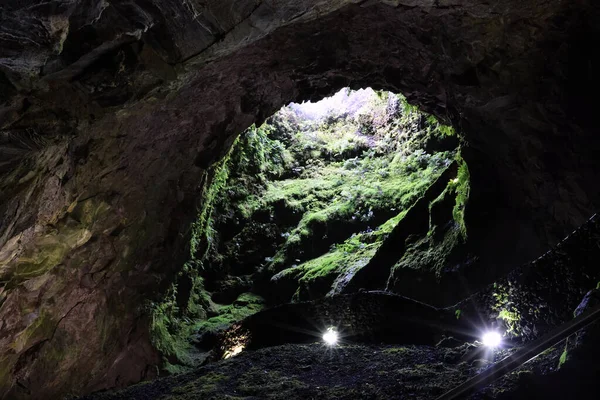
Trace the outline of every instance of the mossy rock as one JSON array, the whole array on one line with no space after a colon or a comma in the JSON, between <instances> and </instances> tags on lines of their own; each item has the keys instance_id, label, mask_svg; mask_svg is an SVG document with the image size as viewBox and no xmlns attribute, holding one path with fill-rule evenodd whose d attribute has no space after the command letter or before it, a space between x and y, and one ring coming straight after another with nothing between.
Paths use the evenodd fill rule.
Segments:
<instances>
[{"instance_id":1,"label":"mossy rock","mask_svg":"<svg viewBox=\"0 0 600 400\"><path fill-rule=\"evenodd\" d=\"M231 305L217 305L217 315L211 317L204 321L199 322L195 324L195 328L200 336L199 343L203 346L210 346L219 334L243 319L262 310L265 306L265 302L262 297L252 293L242 293Z\"/></svg>"},{"instance_id":2,"label":"mossy rock","mask_svg":"<svg viewBox=\"0 0 600 400\"><path fill-rule=\"evenodd\" d=\"M221 330L264 307L264 303L242 298L242 292L251 290L263 296L270 305L292 300L299 301L337 294L349 288L349 284L373 258L406 213L447 169L455 155L455 150L426 152L424 148L436 137L447 137L448 131L433 118L426 118L413 109L401 110L402 99L395 95L381 92L356 115L344 114L328 116L322 120L301 121L290 108L284 109L261 126L253 126L239 136L226 156L205 173L205 186L198 202L198 217L191 229L190 258L162 301L151 306L156 317L153 332L160 339L154 340L170 358L180 360L190 346L185 336L199 334L201 345L211 342ZM84 214L91 215L94 207L89 203ZM142 230L141 240L151 231ZM82 205L72 214L79 216Z\"/></svg>"},{"instance_id":3,"label":"mossy rock","mask_svg":"<svg viewBox=\"0 0 600 400\"><path fill-rule=\"evenodd\" d=\"M7 286L11 287L29 279L43 275L62 263L71 251L82 246L92 238L92 232L84 226L67 217L58 223L56 228L36 237L32 242L26 244L24 250L19 255L20 240L18 236L10 240L3 249L4 254L0 254L0 281L8 282Z\"/></svg>"}]
</instances>

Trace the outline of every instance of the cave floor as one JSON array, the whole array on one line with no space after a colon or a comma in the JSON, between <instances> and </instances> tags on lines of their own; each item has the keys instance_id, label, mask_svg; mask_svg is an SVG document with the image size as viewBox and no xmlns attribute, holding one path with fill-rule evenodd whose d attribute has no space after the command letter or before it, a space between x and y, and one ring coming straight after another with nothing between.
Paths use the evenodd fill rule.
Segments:
<instances>
[{"instance_id":1,"label":"cave floor","mask_svg":"<svg viewBox=\"0 0 600 400\"><path fill-rule=\"evenodd\" d=\"M320 343L306 344L288 344L244 352L230 359L206 365L192 372L163 378L133 386L121 391L97 393L83 398L89 400L148 399L365 399L435 399L492 363L492 357L497 361L509 355L513 350L497 350L493 356L487 356L480 349L468 343L454 347L430 346L403 346L345 343L331 349ZM493 385L485 388L472 398L495 398L523 384L530 376L549 373L556 368L562 350L557 346L509 374Z\"/></svg>"}]
</instances>

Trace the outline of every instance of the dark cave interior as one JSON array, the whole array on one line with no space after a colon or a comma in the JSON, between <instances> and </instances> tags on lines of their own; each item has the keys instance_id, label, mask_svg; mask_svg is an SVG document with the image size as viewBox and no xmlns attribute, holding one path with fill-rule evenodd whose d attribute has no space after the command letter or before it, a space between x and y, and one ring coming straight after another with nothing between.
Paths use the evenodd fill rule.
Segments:
<instances>
[{"instance_id":1,"label":"dark cave interior","mask_svg":"<svg viewBox=\"0 0 600 400\"><path fill-rule=\"evenodd\" d=\"M600 5L588 0L508 0L494 4L469 0L266 1L252 0L162 1L122 0L26 0L0 4L0 399L121 398L435 398L515 351L595 305L600 278L597 175L600 170L600 141L594 117L600 85L597 51L600 40ZM292 271L290 263L250 272L249 295L236 289L228 298L220 288L227 280L206 277L196 256L208 247L207 215L228 217L212 205L219 170L249 129L260 130L286 103L321 100L345 88L397 92L411 106L438 122L416 116L403 122L431 131L448 124L456 131L461 160L418 193L367 265L355 272L339 293L328 294L329 285L312 284L308 258ZM553 346L502 379L469 395L473 398L596 398L597 323ZM437 251L430 220L458 222L452 214L459 195L435 202L460 172L460 161L469 167L469 194L462 217L470 259L478 260L430 279L414 268L424 257L398 258L412 249ZM501 323L512 343L490 359L474 355L473 326ZM210 336L211 354L189 351L180 336L199 338L190 321L205 322L228 312L237 317ZM328 326L338 326L344 338L335 349L322 347L319 334ZM257 301L254 292L279 294L264 304ZM218 359L242 344L245 351L222 362ZM356 155L324 165L334 171ZM298 197L306 215L318 212ZM238 174L251 182L261 173ZM271 277L281 272L284 277L270 287ZM322 173L303 164L307 174ZM253 232L270 232L259 224ZM303 278L286 279L303 270Z\"/></svg>"}]
</instances>

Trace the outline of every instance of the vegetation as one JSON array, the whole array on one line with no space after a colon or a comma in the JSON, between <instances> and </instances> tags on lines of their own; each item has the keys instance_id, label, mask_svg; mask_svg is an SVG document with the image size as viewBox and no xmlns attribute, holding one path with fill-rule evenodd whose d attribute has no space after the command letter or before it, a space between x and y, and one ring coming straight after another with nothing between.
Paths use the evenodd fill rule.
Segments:
<instances>
[{"instance_id":1,"label":"vegetation","mask_svg":"<svg viewBox=\"0 0 600 400\"><path fill-rule=\"evenodd\" d=\"M458 154L457 159L459 166L457 176L451 183L453 189L456 194L456 201L453 210L453 218L460 228L460 232L465 240L467 236L467 232L464 218L466 206L469 197L470 187L470 175L468 167L465 161Z\"/></svg>"},{"instance_id":2,"label":"vegetation","mask_svg":"<svg viewBox=\"0 0 600 400\"><path fill-rule=\"evenodd\" d=\"M467 235L467 230L464 218L465 211L469 196L469 172L466 164L458 152L453 159L457 171L455 176L450 179L443 190L438 194L434 192L429 194L432 198L422 199L428 202L427 210L420 208L410 212L414 215L411 223L402 229L411 231L407 232L404 242L404 252L394 265L387 287L396 290L406 290L406 285L411 285L403 278L408 270L417 271L433 284L441 279L444 274L457 268L469 258L466 245ZM419 227L414 225L419 218L428 220L428 230L426 234L421 233ZM421 217L413 214L423 213ZM407 276L415 276L409 272Z\"/></svg>"},{"instance_id":3,"label":"vegetation","mask_svg":"<svg viewBox=\"0 0 600 400\"><path fill-rule=\"evenodd\" d=\"M560 368L568 361L568 354L567 345L565 345L565 349L564 350L561 354L559 358L559 362L557 368L561 369Z\"/></svg>"},{"instance_id":4,"label":"vegetation","mask_svg":"<svg viewBox=\"0 0 600 400\"><path fill-rule=\"evenodd\" d=\"M341 344L334 353L326 353L320 343L298 345L290 344L243 353L234 359L201 367L194 372L135 385L118 392L99 392L91 397L96 400L111 400L127 398L196 399L245 399L252 398L280 400L317 398L338 400L406 398L415 399L435 399L482 371L483 359L464 361L464 354L472 350L470 343L455 347L433 346L412 346L400 347L387 345ZM537 357L524 366L482 390L484 398L494 398L503 391L510 397L510 392L531 374L531 370L543 368L546 357ZM499 356L507 357L511 350L501 350Z\"/></svg>"},{"instance_id":5,"label":"vegetation","mask_svg":"<svg viewBox=\"0 0 600 400\"><path fill-rule=\"evenodd\" d=\"M204 321L199 321L195 326L197 330L200 334L213 332L214 331L228 327L232 324L257 312L264 308L264 299L257 295L250 293L244 293L237 298L233 304L224 306L220 305L217 306L217 313L219 314Z\"/></svg>"},{"instance_id":6,"label":"vegetation","mask_svg":"<svg viewBox=\"0 0 600 400\"><path fill-rule=\"evenodd\" d=\"M200 342L272 302L313 298L339 292L357 272L367 264L414 204L437 178L454 162L459 162L458 176L449 183L443 196L455 196L453 215L458 228L447 234L449 248L461 237L466 238L464 211L468 196L469 170L456 151L457 139L453 129L439 123L433 116L425 116L399 96L384 92L347 92L344 107L331 110L318 118L307 114L300 105L291 105L282 109L261 126L252 126L237 139L229 153L207 172L197 219L190 232L190 258L163 300L150 305L152 320L151 331L155 346L165 355L168 370L177 371L176 365L193 365L191 337Z\"/></svg>"},{"instance_id":7,"label":"vegetation","mask_svg":"<svg viewBox=\"0 0 600 400\"><path fill-rule=\"evenodd\" d=\"M455 313L456 319L460 319L462 311L460 309L456 309L458 310L455 310Z\"/></svg>"},{"instance_id":8,"label":"vegetation","mask_svg":"<svg viewBox=\"0 0 600 400\"><path fill-rule=\"evenodd\" d=\"M193 366L193 361L189 355L191 348L189 338L192 334L192 325L181 320L181 315L175 301L176 291L176 286L173 285L169 291L166 297L161 303L149 303L149 311L151 316L150 333L153 343L157 350L161 352L165 358L163 368L167 371L172 373L181 371L180 365L187 366Z\"/></svg>"},{"instance_id":9,"label":"vegetation","mask_svg":"<svg viewBox=\"0 0 600 400\"><path fill-rule=\"evenodd\" d=\"M512 288L504 284L493 283L494 290L492 294L494 301L492 308L498 314L497 318L502 321L506 327L506 334L510 336L519 336L521 333L521 322L522 318L521 313L513 300L512 292Z\"/></svg>"}]
</instances>

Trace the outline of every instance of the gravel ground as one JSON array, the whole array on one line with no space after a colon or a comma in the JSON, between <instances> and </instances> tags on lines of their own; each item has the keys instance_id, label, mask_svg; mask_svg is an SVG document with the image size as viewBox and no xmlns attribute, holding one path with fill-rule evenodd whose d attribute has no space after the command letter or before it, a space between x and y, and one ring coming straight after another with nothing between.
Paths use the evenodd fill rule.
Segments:
<instances>
[{"instance_id":1,"label":"gravel ground","mask_svg":"<svg viewBox=\"0 0 600 400\"><path fill-rule=\"evenodd\" d=\"M82 398L86 400L149 399L320 399L434 399L493 363L509 355L514 349L499 350L492 354L487 354L480 348L466 342L458 347L373 345L344 343L332 348L319 343L306 344L287 344L242 353L235 357L205 366L191 373L168 377L130 387L122 391L98 393ZM513 389L534 373L549 373L557 363L561 350L553 349L522 368L508 375L495 385L483 389L474 399L494 398Z\"/></svg>"}]
</instances>

